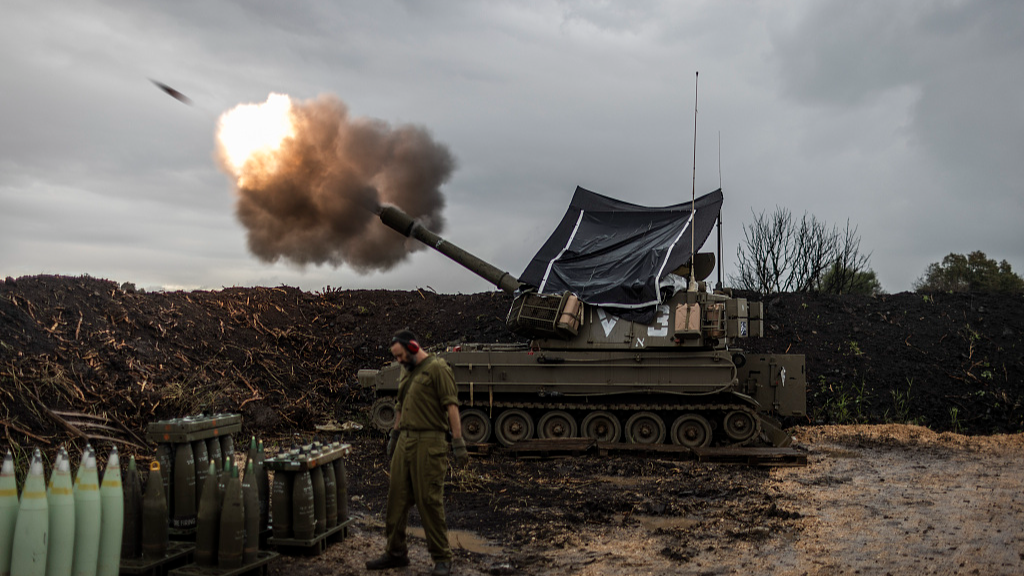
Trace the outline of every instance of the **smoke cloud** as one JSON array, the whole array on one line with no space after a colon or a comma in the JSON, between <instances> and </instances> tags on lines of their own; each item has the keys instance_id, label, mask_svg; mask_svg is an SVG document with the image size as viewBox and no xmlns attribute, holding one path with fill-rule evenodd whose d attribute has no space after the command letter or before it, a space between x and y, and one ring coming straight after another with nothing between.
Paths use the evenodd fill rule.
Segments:
<instances>
[{"instance_id":1,"label":"smoke cloud","mask_svg":"<svg viewBox=\"0 0 1024 576\"><path fill-rule=\"evenodd\" d=\"M315 264L348 265L361 273L391 268L424 245L415 240L406 238L380 223L376 215L381 204L393 204L439 234L445 224L441 213L445 203L440 187L448 180L456 164L447 147L435 141L424 127L409 125L393 126L381 120L350 116L343 101L330 95L307 101L290 103L291 136L284 138L276 149L265 149L252 153L240 166L232 166L223 135L220 139L220 161L224 170L236 177L237 216L247 229L248 249L263 261L275 262L282 258L300 265Z\"/></svg>"}]
</instances>

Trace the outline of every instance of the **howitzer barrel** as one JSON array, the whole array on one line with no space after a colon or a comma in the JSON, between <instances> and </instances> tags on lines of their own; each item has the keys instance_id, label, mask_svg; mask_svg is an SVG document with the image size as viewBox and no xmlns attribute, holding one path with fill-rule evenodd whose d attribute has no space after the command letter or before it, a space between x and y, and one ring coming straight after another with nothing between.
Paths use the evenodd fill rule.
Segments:
<instances>
[{"instance_id":1,"label":"howitzer barrel","mask_svg":"<svg viewBox=\"0 0 1024 576\"><path fill-rule=\"evenodd\" d=\"M405 236L414 238L443 254L479 276L490 282L503 291L513 293L521 286L520 282L510 274L484 261L461 248L445 240L438 235L428 230L406 213L394 206L384 206L379 213L380 220L386 225Z\"/></svg>"}]
</instances>

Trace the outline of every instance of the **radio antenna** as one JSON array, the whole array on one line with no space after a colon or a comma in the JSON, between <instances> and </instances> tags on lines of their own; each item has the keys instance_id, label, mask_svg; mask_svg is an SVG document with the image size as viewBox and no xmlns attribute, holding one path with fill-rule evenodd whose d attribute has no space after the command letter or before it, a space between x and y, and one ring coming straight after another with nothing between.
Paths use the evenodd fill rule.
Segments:
<instances>
[{"instance_id":1,"label":"radio antenna","mask_svg":"<svg viewBox=\"0 0 1024 576\"><path fill-rule=\"evenodd\" d=\"M687 291L696 293L697 289L695 278L695 227L696 219L695 196L696 147L697 127L697 101L699 74L699 70L695 74L695 95L694 118L693 160L692 192L691 197L691 214L690 218L691 236L691 245L690 274L687 287Z\"/></svg>"},{"instance_id":2,"label":"radio antenna","mask_svg":"<svg viewBox=\"0 0 1024 576\"><path fill-rule=\"evenodd\" d=\"M720 207L717 219L717 256L718 260L716 265L717 271L717 283L716 288L722 289L723 285L722 278L723 273L722 244L722 211ZM722 189L721 153L721 132L720 129L718 133L719 145L719 171L720 183L719 190Z\"/></svg>"}]
</instances>

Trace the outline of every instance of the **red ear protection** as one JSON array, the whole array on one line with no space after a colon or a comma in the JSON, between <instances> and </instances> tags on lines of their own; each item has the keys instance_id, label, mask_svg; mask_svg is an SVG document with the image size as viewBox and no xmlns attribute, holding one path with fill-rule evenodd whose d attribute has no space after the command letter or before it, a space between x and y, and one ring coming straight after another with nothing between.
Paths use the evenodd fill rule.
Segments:
<instances>
[{"instance_id":1,"label":"red ear protection","mask_svg":"<svg viewBox=\"0 0 1024 576\"><path fill-rule=\"evenodd\" d=\"M412 354L416 354L421 349L415 340L411 340L407 343L403 343L404 347Z\"/></svg>"}]
</instances>

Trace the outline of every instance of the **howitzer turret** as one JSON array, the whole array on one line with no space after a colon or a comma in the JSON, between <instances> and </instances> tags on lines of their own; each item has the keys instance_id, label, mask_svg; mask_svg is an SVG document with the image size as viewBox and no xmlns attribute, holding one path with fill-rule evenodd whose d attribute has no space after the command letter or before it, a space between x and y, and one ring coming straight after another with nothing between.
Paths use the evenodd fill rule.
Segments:
<instances>
[{"instance_id":1,"label":"howitzer turret","mask_svg":"<svg viewBox=\"0 0 1024 576\"><path fill-rule=\"evenodd\" d=\"M703 243L722 203L720 190L685 204L650 210L579 189L561 225L518 279L439 237L394 206L383 207L381 221L406 236L418 239L515 297L507 318L508 328L530 341L521 345L467 344L439 353L453 369L459 389L464 434L468 442L484 443L493 439L505 445L533 438L591 437L603 442L672 443L689 446L768 444L782 446L791 441L776 419L806 414L804 356L779 354L745 355L738 345L743 339L763 335L763 305L734 297L728 289L709 291L703 281L714 267L714 254L698 254L683 232L697 230ZM393 425L399 365L393 364L381 370L360 370L360 383L374 387L378 398L371 411L371 422L384 431Z\"/></svg>"}]
</instances>

